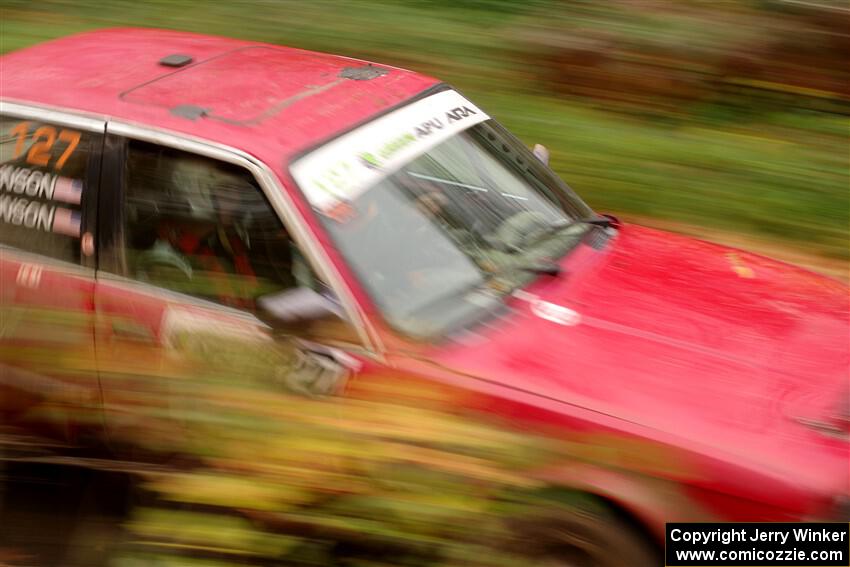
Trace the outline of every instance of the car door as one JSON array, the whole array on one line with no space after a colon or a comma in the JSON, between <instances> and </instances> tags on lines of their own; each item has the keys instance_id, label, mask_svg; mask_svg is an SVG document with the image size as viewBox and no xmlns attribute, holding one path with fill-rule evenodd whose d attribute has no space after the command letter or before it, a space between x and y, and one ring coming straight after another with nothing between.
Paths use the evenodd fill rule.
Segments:
<instances>
[{"instance_id":1,"label":"car door","mask_svg":"<svg viewBox=\"0 0 850 567\"><path fill-rule=\"evenodd\" d=\"M77 442L84 431L100 427L100 397L94 355L93 302L95 257L93 244L104 122L5 103L0 116L0 314L0 417L6 433L49 435L54 440ZM38 450L31 440L26 450Z\"/></svg>"},{"instance_id":2,"label":"car door","mask_svg":"<svg viewBox=\"0 0 850 567\"><path fill-rule=\"evenodd\" d=\"M275 337L270 326L259 318L259 298L297 289L311 288L331 296L313 271L251 172L238 164L132 137L108 136L101 207L100 262L95 295L96 343L107 426L113 443L138 453L161 455L179 453L200 420L208 419L205 408L212 397L243 392L254 384L276 383L281 388L313 397L336 393L359 364L339 349L322 347L289 334L285 338Z\"/></svg>"}]
</instances>

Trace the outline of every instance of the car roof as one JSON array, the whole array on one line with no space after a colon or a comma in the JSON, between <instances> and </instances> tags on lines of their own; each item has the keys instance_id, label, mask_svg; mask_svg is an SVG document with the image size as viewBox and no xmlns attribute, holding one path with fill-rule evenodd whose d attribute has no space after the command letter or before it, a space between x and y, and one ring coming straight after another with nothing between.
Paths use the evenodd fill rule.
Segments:
<instances>
[{"instance_id":1,"label":"car roof","mask_svg":"<svg viewBox=\"0 0 850 567\"><path fill-rule=\"evenodd\" d=\"M167 30L124 28L89 32L50 41L0 57L0 96L5 100L71 110L182 133L231 146L252 154L271 164L280 166L307 149L438 84L435 79L398 68L368 63L360 60L274 45ZM182 66L166 66L159 60L174 55L187 55L192 61Z\"/></svg>"}]
</instances>

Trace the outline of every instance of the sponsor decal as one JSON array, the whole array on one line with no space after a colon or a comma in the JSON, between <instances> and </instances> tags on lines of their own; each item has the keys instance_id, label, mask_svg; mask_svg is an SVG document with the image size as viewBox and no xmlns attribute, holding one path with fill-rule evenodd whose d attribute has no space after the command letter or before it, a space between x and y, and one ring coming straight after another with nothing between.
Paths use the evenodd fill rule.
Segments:
<instances>
[{"instance_id":1,"label":"sponsor decal","mask_svg":"<svg viewBox=\"0 0 850 567\"><path fill-rule=\"evenodd\" d=\"M61 177L55 177L54 182L53 199L59 201L72 204L80 204L82 195L83 184L81 180L72 179Z\"/></svg>"},{"instance_id":2,"label":"sponsor decal","mask_svg":"<svg viewBox=\"0 0 850 567\"><path fill-rule=\"evenodd\" d=\"M331 142L298 160L291 168L291 173L313 207L322 214L340 221L350 218L352 214L350 203L371 187L410 161L452 136L474 125L489 119L488 115L455 91L445 91L423 99L375 120Z\"/></svg>"},{"instance_id":3,"label":"sponsor decal","mask_svg":"<svg viewBox=\"0 0 850 567\"><path fill-rule=\"evenodd\" d=\"M62 177L55 174L6 164L0 167L0 191L35 198L60 201L72 204L80 204L83 190L83 181Z\"/></svg>"},{"instance_id":4,"label":"sponsor decal","mask_svg":"<svg viewBox=\"0 0 850 567\"><path fill-rule=\"evenodd\" d=\"M66 178L47 172L9 165L3 165L0 169L0 222L46 232L52 232L76 237L80 235L81 213L40 200L55 201L79 206L82 198L83 184L81 180Z\"/></svg>"},{"instance_id":5,"label":"sponsor decal","mask_svg":"<svg viewBox=\"0 0 850 567\"><path fill-rule=\"evenodd\" d=\"M56 207L47 203L43 203L36 201L31 201L25 198L6 195L0 195L0 222L48 232L52 231L54 214Z\"/></svg>"},{"instance_id":6,"label":"sponsor decal","mask_svg":"<svg viewBox=\"0 0 850 567\"><path fill-rule=\"evenodd\" d=\"M62 169L68 160L75 152L81 139L81 132L64 129L58 130L50 125L39 125L24 121L15 124L10 128L8 141L14 141L12 159L24 162L27 166L7 164L0 166L0 222L29 229L79 237L81 230L81 212L56 205L50 201L74 205L80 205L85 185L82 180L64 177L55 172ZM41 171L46 167L54 171Z\"/></svg>"},{"instance_id":7,"label":"sponsor decal","mask_svg":"<svg viewBox=\"0 0 850 567\"><path fill-rule=\"evenodd\" d=\"M16 198L5 195L0 195L0 222L16 226L48 232L52 232L76 237L80 237L81 221L81 212L56 206L36 201L30 201L24 198Z\"/></svg>"},{"instance_id":8,"label":"sponsor decal","mask_svg":"<svg viewBox=\"0 0 850 567\"><path fill-rule=\"evenodd\" d=\"M81 230L81 213L77 211L57 207L55 210L51 230L56 233L68 235L68 236L79 237Z\"/></svg>"}]
</instances>

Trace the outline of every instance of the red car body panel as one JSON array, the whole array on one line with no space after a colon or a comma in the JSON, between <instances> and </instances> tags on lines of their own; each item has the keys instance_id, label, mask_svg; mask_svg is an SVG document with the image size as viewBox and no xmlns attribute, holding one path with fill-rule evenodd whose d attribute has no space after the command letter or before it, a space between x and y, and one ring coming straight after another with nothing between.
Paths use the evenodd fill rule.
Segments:
<instances>
[{"instance_id":1,"label":"red car body panel","mask_svg":"<svg viewBox=\"0 0 850 567\"><path fill-rule=\"evenodd\" d=\"M53 412L57 417L53 421L60 431L51 432L66 437L73 434L68 430L76 425L80 408L95 408L99 402L99 389L96 373L93 307L94 281L60 266L40 263L36 258L15 258L0 251L0 305L14 307L2 312L2 340L0 344L0 413L24 415L38 406L45 392L51 392L49 407L40 407L40 411ZM48 351L51 357L43 356Z\"/></svg>"},{"instance_id":2,"label":"red car body panel","mask_svg":"<svg viewBox=\"0 0 850 567\"><path fill-rule=\"evenodd\" d=\"M561 276L543 276L509 302L509 313L445 344L419 344L397 336L382 323L374 306L324 232L287 172L290 161L312 147L416 96L438 83L434 79L391 67L370 67L362 61L261 44L168 31L117 29L68 37L2 57L2 98L138 124L230 146L256 157L272 168L381 338L388 364L409 378L442 383L461 394L465 406L511 419L513 423L567 437L582 447L619 447L606 468L586 463L540 472L549 479L602 494L633 512L659 534L665 521L680 519L786 520L827 515L836 497L848 495L848 442L800 424L800 420L823 420L847 389L850 334L847 288L835 281L770 259L679 236L628 225L600 251L583 245L563 258ZM127 301L138 301L137 320L154 341L161 341L166 302L134 296L111 284L98 285L100 310L121 315ZM387 372L368 360L365 369L349 388L351 396ZM163 67L158 60L171 54L190 54L194 63L178 69ZM383 70L365 81L340 77L346 69ZM200 107L205 116L186 117Z\"/></svg>"},{"instance_id":3,"label":"red car body panel","mask_svg":"<svg viewBox=\"0 0 850 567\"><path fill-rule=\"evenodd\" d=\"M3 56L3 70L0 85L4 99L67 108L182 133L235 147L264 160L268 165L281 167L296 154L414 96L438 82L434 79L396 68L379 66L388 73L370 80L346 80L337 76L345 69L367 66L365 61L271 45L162 30L130 29L111 29L59 39ZM194 105L205 108L212 116L192 121L171 112L180 105ZM173 54L190 54L194 62L180 69L161 66L159 60Z\"/></svg>"},{"instance_id":4,"label":"red car body panel","mask_svg":"<svg viewBox=\"0 0 850 567\"><path fill-rule=\"evenodd\" d=\"M848 488L848 449L846 441L801 427L798 419L818 419L846 392L848 362L848 318L846 289L840 284L786 264L720 246L636 226L625 226L606 255L585 247L564 260L565 277L543 278L525 290L531 297L515 301L513 314L469 341L428 353L436 364L526 391L544 394L548 398L627 421L649 438L694 450L688 469L705 472L714 467L703 458L731 463L773 478L776 484L743 482L739 474L710 475L713 491L760 499L779 508L791 506L804 514L809 503L799 496L804 493L843 494ZM580 317L575 324L562 325L537 316L532 306L538 300L573 309ZM734 270L742 264L750 268L744 277Z\"/></svg>"}]
</instances>

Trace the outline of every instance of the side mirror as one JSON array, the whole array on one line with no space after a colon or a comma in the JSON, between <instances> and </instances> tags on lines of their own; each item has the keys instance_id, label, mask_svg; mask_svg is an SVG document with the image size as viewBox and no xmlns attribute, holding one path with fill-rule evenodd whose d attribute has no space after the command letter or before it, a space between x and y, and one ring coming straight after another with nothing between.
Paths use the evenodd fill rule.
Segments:
<instances>
[{"instance_id":1,"label":"side mirror","mask_svg":"<svg viewBox=\"0 0 850 567\"><path fill-rule=\"evenodd\" d=\"M532 152L544 165L548 165L550 156L549 150L541 144L535 144Z\"/></svg>"},{"instance_id":2,"label":"side mirror","mask_svg":"<svg viewBox=\"0 0 850 567\"><path fill-rule=\"evenodd\" d=\"M259 316L277 332L302 338L320 341L340 341L348 343L359 344L360 340L355 330L345 318L344 312L340 305L332 299L307 287L298 287L260 297L256 302L260 310Z\"/></svg>"}]
</instances>

